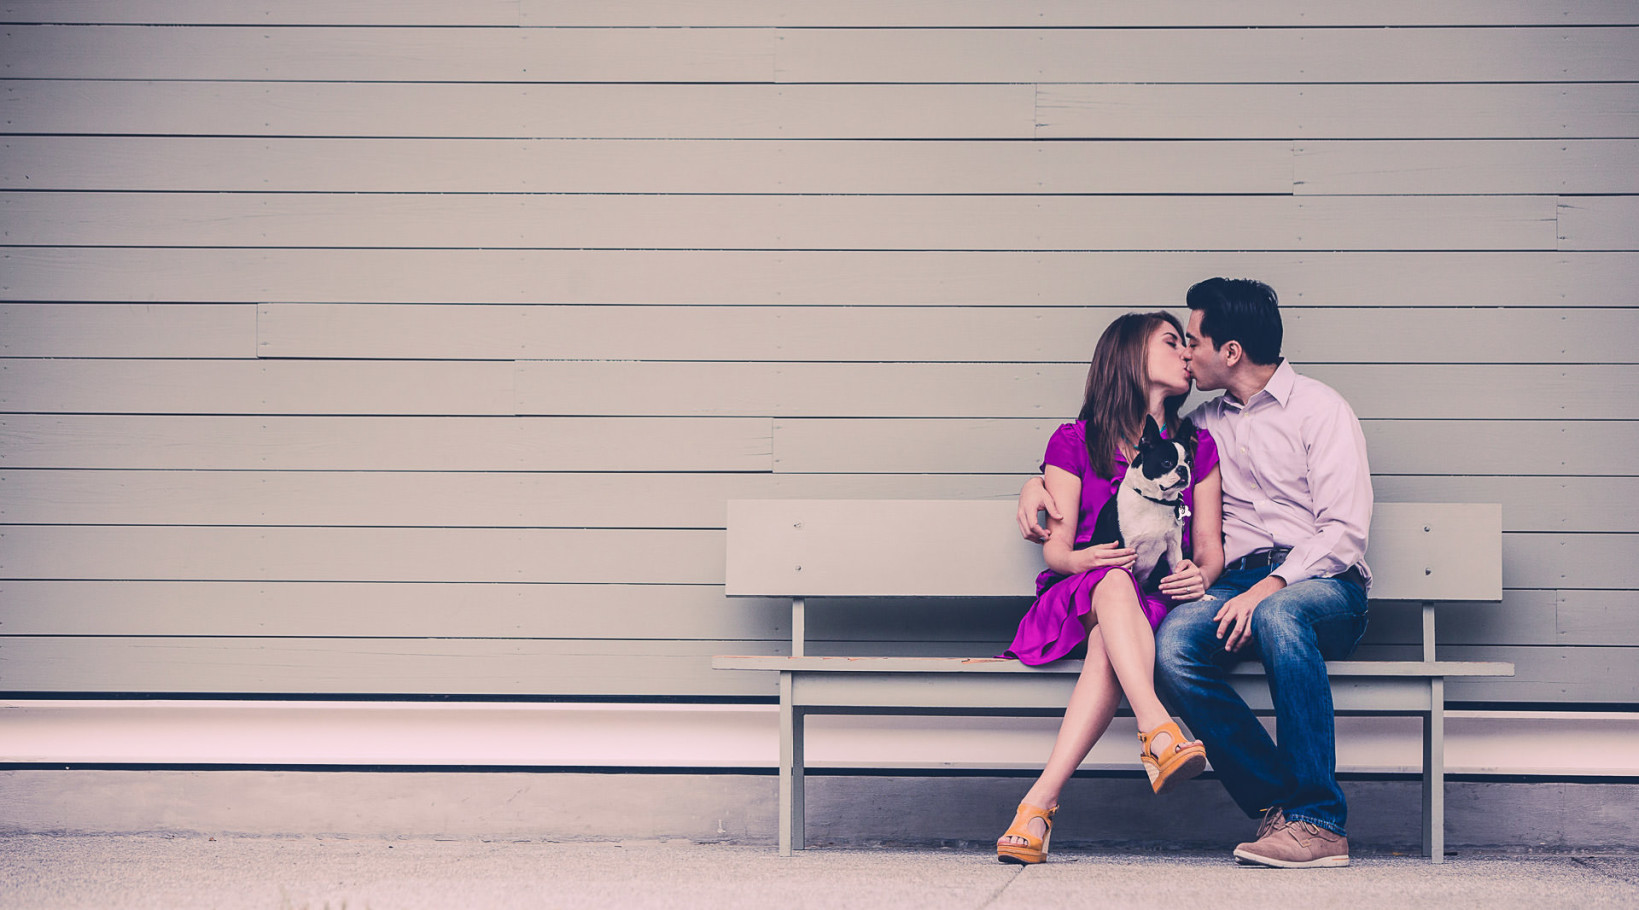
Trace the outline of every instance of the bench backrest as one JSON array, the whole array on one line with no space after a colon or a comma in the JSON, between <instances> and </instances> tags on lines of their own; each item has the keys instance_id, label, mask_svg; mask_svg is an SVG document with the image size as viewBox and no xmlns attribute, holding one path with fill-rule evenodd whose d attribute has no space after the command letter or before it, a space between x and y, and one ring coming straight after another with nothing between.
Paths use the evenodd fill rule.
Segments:
<instances>
[{"instance_id":1,"label":"bench backrest","mask_svg":"<svg viewBox=\"0 0 1639 910\"><path fill-rule=\"evenodd\" d=\"M1042 567L1040 547L1022 539L1016 528L1014 501L798 500L737 500L728 502L727 594L734 596L836 597L885 596L1031 596L1035 577ZM1367 558L1373 572L1373 600L1450 601L1496 601L1501 599L1501 506L1496 504L1376 503Z\"/></svg>"}]
</instances>

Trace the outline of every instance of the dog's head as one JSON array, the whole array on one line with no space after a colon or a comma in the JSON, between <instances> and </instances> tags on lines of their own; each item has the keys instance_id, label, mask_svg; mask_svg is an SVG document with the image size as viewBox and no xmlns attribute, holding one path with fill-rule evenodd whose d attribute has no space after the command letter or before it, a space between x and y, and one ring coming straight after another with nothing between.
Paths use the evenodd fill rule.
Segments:
<instances>
[{"instance_id":1,"label":"dog's head","mask_svg":"<svg viewBox=\"0 0 1639 910\"><path fill-rule=\"evenodd\" d=\"M1127 482L1137 488L1140 493L1153 499L1171 500L1177 498L1191 481L1197 432L1191 421L1185 419L1172 439L1163 438L1153 417L1146 417L1145 427L1138 444L1136 454L1129 467Z\"/></svg>"}]
</instances>

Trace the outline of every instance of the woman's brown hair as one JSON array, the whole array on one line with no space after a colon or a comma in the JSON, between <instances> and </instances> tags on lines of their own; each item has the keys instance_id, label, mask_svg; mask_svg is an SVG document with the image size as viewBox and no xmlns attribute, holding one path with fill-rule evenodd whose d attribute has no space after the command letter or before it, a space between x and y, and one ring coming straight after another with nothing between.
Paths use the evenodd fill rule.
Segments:
<instances>
[{"instance_id":1,"label":"woman's brown hair","mask_svg":"<svg viewBox=\"0 0 1639 910\"><path fill-rule=\"evenodd\" d=\"M1165 323L1176 329L1181 343L1185 333L1181 322L1170 313L1158 311L1151 313L1130 313L1119 317L1108 326L1098 341L1089 366L1082 407L1077 419L1085 422L1085 438L1091 467L1100 478L1110 479L1114 473L1114 453L1121 442L1132 444L1141 434L1148 409L1147 383L1147 358L1148 342L1155 331ZM1186 397L1187 393L1167 398L1163 408L1168 433L1175 432L1179 424L1178 411Z\"/></svg>"}]
</instances>

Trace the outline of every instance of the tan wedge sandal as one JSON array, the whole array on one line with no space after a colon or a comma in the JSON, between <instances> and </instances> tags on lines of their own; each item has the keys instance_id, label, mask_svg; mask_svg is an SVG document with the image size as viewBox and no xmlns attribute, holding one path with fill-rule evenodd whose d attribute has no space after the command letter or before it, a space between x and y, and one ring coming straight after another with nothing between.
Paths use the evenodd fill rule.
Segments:
<instances>
[{"instance_id":1,"label":"tan wedge sandal","mask_svg":"<svg viewBox=\"0 0 1639 910\"><path fill-rule=\"evenodd\" d=\"M1163 793L1174 785L1199 775L1206 768L1206 755L1204 747L1199 741L1186 741L1176 723L1169 721L1147 732L1141 731L1137 734L1141 744L1141 760L1156 794ZM1163 733L1169 736L1171 745L1163 748L1162 753L1158 755L1153 751L1152 742Z\"/></svg>"},{"instance_id":2,"label":"tan wedge sandal","mask_svg":"<svg viewBox=\"0 0 1639 910\"><path fill-rule=\"evenodd\" d=\"M1044 862L1048 853L1053 821L1058 808L1046 809L1022 802L1018 807L1014 820L1002 837L1014 837L1024 840L1025 844L997 844L998 860L1005 863L1026 864L1036 864ZM1046 832L1039 838L1030 833L1028 825L1031 819L1042 818Z\"/></svg>"}]
</instances>

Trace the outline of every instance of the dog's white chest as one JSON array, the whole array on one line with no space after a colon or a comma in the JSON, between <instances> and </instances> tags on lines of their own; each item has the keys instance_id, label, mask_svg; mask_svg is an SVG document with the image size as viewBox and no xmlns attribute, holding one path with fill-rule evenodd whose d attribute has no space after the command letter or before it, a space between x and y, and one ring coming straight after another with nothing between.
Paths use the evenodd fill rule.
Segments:
<instances>
[{"instance_id":1,"label":"dog's white chest","mask_svg":"<svg viewBox=\"0 0 1639 910\"><path fill-rule=\"evenodd\" d=\"M1136 550L1137 562L1134 575L1141 583L1148 579L1158 562L1170 552L1176 552L1181 545L1182 528L1177 507L1171 502L1156 502L1143 496L1129 485L1125 484L1119 489L1117 506L1121 535L1127 546Z\"/></svg>"}]
</instances>

